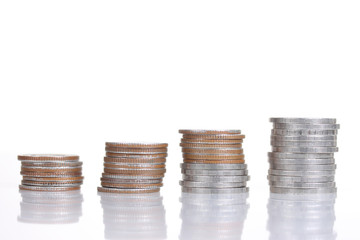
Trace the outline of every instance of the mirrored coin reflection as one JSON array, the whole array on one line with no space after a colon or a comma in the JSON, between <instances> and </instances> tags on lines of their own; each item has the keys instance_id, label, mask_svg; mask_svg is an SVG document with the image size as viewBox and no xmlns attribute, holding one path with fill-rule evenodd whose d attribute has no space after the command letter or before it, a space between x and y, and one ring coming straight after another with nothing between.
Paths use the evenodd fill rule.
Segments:
<instances>
[{"instance_id":1,"label":"mirrored coin reflection","mask_svg":"<svg viewBox=\"0 0 360 240\"><path fill-rule=\"evenodd\" d=\"M334 240L337 236L334 230L335 214L334 208L336 197L336 193L295 195L271 193L268 204L268 220L267 227L270 234L269 240L301 239Z\"/></svg>"},{"instance_id":2,"label":"mirrored coin reflection","mask_svg":"<svg viewBox=\"0 0 360 240\"><path fill-rule=\"evenodd\" d=\"M182 204L181 214L182 224L179 240L195 240L235 239L240 240L242 233L244 224L250 204L247 203L248 193L216 194L198 194L182 192L180 200Z\"/></svg>"},{"instance_id":3,"label":"mirrored coin reflection","mask_svg":"<svg viewBox=\"0 0 360 240\"><path fill-rule=\"evenodd\" d=\"M44 192L34 191L20 190L20 192L22 199L20 203L20 214L17 218L19 222L29 223L50 224L61 224L76 223L82 215L82 207L83 197L80 190L73 191L59 192Z\"/></svg>"},{"instance_id":4,"label":"mirrored coin reflection","mask_svg":"<svg viewBox=\"0 0 360 240\"><path fill-rule=\"evenodd\" d=\"M135 240L145 239L160 240L167 238L167 228L165 218L165 209L163 203L163 199L159 192L143 194L121 194L102 192L98 192L98 194L101 198L101 205L103 209L103 220L105 227L105 239L126 239Z\"/></svg>"}]
</instances>

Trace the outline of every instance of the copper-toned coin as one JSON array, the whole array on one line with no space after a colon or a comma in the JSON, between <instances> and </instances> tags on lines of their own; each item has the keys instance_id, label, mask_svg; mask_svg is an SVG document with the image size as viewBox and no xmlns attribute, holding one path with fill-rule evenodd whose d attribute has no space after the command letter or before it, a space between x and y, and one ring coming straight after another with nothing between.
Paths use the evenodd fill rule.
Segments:
<instances>
[{"instance_id":1,"label":"copper-toned coin","mask_svg":"<svg viewBox=\"0 0 360 240\"><path fill-rule=\"evenodd\" d=\"M106 142L106 146L113 147L117 147L134 148L164 148L168 147L168 144L166 143L134 143L116 142Z\"/></svg>"},{"instance_id":2,"label":"copper-toned coin","mask_svg":"<svg viewBox=\"0 0 360 240\"><path fill-rule=\"evenodd\" d=\"M132 170L124 169L108 168L104 168L104 173L116 174L133 175L158 175L163 174L167 171L164 169L160 169L142 170Z\"/></svg>"},{"instance_id":3,"label":"copper-toned coin","mask_svg":"<svg viewBox=\"0 0 360 240\"><path fill-rule=\"evenodd\" d=\"M181 129L180 128L179 133L186 134L208 134L212 135L217 134L241 134L241 130L193 130L185 129Z\"/></svg>"},{"instance_id":4,"label":"copper-toned coin","mask_svg":"<svg viewBox=\"0 0 360 240\"><path fill-rule=\"evenodd\" d=\"M217 155L203 154L183 154L183 158L186 159L196 159L213 160L243 160L244 158L244 154L232 154L234 155L226 154Z\"/></svg>"},{"instance_id":5,"label":"copper-toned coin","mask_svg":"<svg viewBox=\"0 0 360 240\"><path fill-rule=\"evenodd\" d=\"M216 139L223 140L221 139L228 140L241 140L245 138L245 135L237 134L216 134L212 135L208 134L201 135L189 134L184 134L183 137L183 139Z\"/></svg>"},{"instance_id":6,"label":"copper-toned coin","mask_svg":"<svg viewBox=\"0 0 360 240\"><path fill-rule=\"evenodd\" d=\"M161 168L165 168L165 164L114 164L104 163L104 167L107 168L113 168L130 169L152 169Z\"/></svg>"},{"instance_id":7,"label":"copper-toned coin","mask_svg":"<svg viewBox=\"0 0 360 240\"><path fill-rule=\"evenodd\" d=\"M245 160L196 160L188 159L184 159L184 162L187 163L198 163L203 164L201 163L208 164L236 164L245 163Z\"/></svg>"},{"instance_id":8,"label":"copper-toned coin","mask_svg":"<svg viewBox=\"0 0 360 240\"><path fill-rule=\"evenodd\" d=\"M122 184L116 183L112 183L102 182L101 185L103 187L115 188L130 189L150 189L162 187L163 184L162 183L150 184L144 184L132 183L134 184L128 183Z\"/></svg>"},{"instance_id":9,"label":"copper-toned coin","mask_svg":"<svg viewBox=\"0 0 360 240\"><path fill-rule=\"evenodd\" d=\"M141 164L143 163L147 164L164 163L166 162L166 158L127 158L109 157L104 157L104 162L107 163L115 163L134 164Z\"/></svg>"},{"instance_id":10,"label":"copper-toned coin","mask_svg":"<svg viewBox=\"0 0 360 240\"><path fill-rule=\"evenodd\" d=\"M223 148L242 148L242 144L241 143L229 144L211 144L193 143L180 143L180 146L186 148L201 148L205 149L210 148L210 149Z\"/></svg>"},{"instance_id":11,"label":"copper-toned coin","mask_svg":"<svg viewBox=\"0 0 360 240\"><path fill-rule=\"evenodd\" d=\"M200 139L182 138L181 141L181 143L189 143L206 144L239 144L243 143L243 142L242 138L241 140L231 139L233 140L221 139Z\"/></svg>"},{"instance_id":12,"label":"copper-toned coin","mask_svg":"<svg viewBox=\"0 0 360 240\"><path fill-rule=\"evenodd\" d=\"M29 160L48 161L65 161L69 160L70 161L79 160L79 156L75 155L56 154L27 154L25 155L18 155L18 160L25 161Z\"/></svg>"},{"instance_id":13,"label":"copper-toned coin","mask_svg":"<svg viewBox=\"0 0 360 240\"><path fill-rule=\"evenodd\" d=\"M23 176L23 180L30 181L75 181L82 180L85 178L82 176L76 176L64 177L60 176L52 177L39 177L27 176Z\"/></svg>"},{"instance_id":14,"label":"copper-toned coin","mask_svg":"<svg viewBox=\"0 0 360 240\"><path fill-rule=\"evenodd\" d=\"M101 182L114 183L123 184L128 183L135 184L151 184L162 183L162 178L154 179L131 179L113 178L103 177L99 180L101 180Z\"/></svg>"},{"instance_id":15,"label":"copper-toned coin","mask_svg":"<svg viewBox=\"0 0 360 240\"><path fill-rule=\"evenodd\" d=\"M22 190L38 191L55 192L62 191L66 191L79 190L80 188L80 186L74 187L43 187L31 186L19 185L19 189Z\"/></svg>"},{"instance_id":16,"label":"copper-toned coin","mask_svg":"<svg viewBox=\"0 0 360 240\"><path fill-rule=\"evenodd\" d=\"M32 181L22 180L22 185L39 186L54 186L71 185L80 185L84 182L82 181Z\"/></svg>"},{"instance_id":17,"label":"copper-toned coin","mask_svg":"<svg viewBox=\"0 0 360 240\"><path fill-rule=\"evenodd\" d=\"M64 173L73 172L81 172L82 168L80 167L34 167L22 166L21 169L21 171L26 172L49 172L47 173L60 172Z\"/></svg>"},{"instance_id":18,"label":"copper-toned coin","mask_svg":"<svg viewBox=\"0 0 360 240\"><path fill-rule=\"evenodd\" d=\"M167 155L166 153L158 154L136 154L122 153L118 153L106 152L106 156L108 157L112 157L129 158L163 158L167 157Z\"/></svg>"},{"instance_id":19,"label":"copper-toned coin","mask_svg":"<svg viewBox=\"0 0 360 240\"><path fill-rule=\"evenodd\" d=\"M126 194L143 193L150 193L159 192L160 190L160 188L148 189L122 189L112 188L98 187L98 191L100 192L115 193Z\"/></svg>"},{"instance_id":20,"label":"copper-toned coin","mask_svg":"<svg viewBox=\"0 0 360 240\"><path fill-rule=\"evenodd\" d=\"M243 153L243 149L211 149L193 148L182 148L182 152L185 153L189 153L212 154L241 154Z\"/></svg>"},{"instance_id":21,"label":"copper-toned coin","mask_svg":"<svg viewBox=\"0 0 360 240\"><path fill-rule=\"evenodd\" d=\"M22 162L21 165L25 167L79 167L84 163L76 161L56 161L48 162L42 161L40 162Z\"/></svg>"},{"instance_id":22,"label":"copper-toned coin","mask_svg":"<svg viewBox=\"0 0 360 240\"><path fill-rule=\"evenodd\" d=\"M20 174L24 176L41 177L68 177L81 176L81 172L65 172L67 173L59 172L27 172L21 171Z\"/></svg>"},{"instance_id":23,"label":"copper-toned coin","mask_svg":"<svg viewBox=\"0 0 360 240\"><path fill-rule=\"evenodd\" d=\"M113 147L108 146L104 149L109 152L121 153L140 154L154 154L163 153L167 153L167 148L131 148Z\"/></svg>"},{"instance_id":24,"label":"copper-toned coin","mask_svg":"<svg viewBox=\"0 0 360 240\"><path fill-rule=\"evenodd\" d=\"M106 173L102 173L102 177L105 178L123 179L160 179L164 177L164 174L150 175L141 175L119 174Z\"/></svg>"}]
</instances>

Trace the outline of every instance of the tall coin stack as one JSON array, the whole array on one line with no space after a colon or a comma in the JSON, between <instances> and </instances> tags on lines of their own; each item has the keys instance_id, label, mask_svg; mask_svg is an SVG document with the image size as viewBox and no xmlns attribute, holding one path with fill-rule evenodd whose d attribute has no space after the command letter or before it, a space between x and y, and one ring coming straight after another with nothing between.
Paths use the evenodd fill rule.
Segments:
<instances>
[{"instance_id":1,"label":"tall coin stack","mask_svg":"<svg viewBox=\"0 0 360 240\"><path fill-rule=\"evenodd\" d=\"M336 192L336 186L334 181L336 165L335 166L334 152L338 152L337 143L337 133L340 126L336 123L336 119L322 118L271 118L270 120L273 124L273 128L271 138L272 152L269 153L269 160L270 166L268 178L271 192L276 193L293 193L297 194L306 193L332 193Z\"/></svg>"},{"instance_id":2,"label":"tall coin stack","mask_svg":"<svg viewBox=\"0 0 360 240\"><path fill-rule=\"evenodd\" d=\"M19 185L20 190L43 191L56 191L54 192L62 191L79 190L83 182L82 169L82 162L79 161L79 156L75 155L47 154L39 154L37 155L19 155L17 159L21 161L21 174L23 177L20 187Z\"/></svg>"},{"instance_id":3,"label":"tall coin stack","mask_svg":"<svg viewBox=\"0 0 360 240\"><path fill-rule=\"evenodd\" d=\"M99 192L124 193L142 193L159 192L165 172L166 172L165 166L167 154L167 148L168 144L164 143L124 143L106 142L106 155L104 158L104 172L101 179L101 187L97 187Z\"/></svg>"},{"instance_id":4,"label":"tall coin stack","mask_svg":"<svg viewBox=\"0 0 360 240\"><path fill-rule=\"evenodd\" d=\"M180 165L183 176L183 180L180 183L183 192L194 193L239 193L248 192L247 182L249 178L246 164L245 163L242 145L245 136L241 134L241 130L179 130L183 135L180 146L182 147L183 159L184 162Z\"/></svg>"}]
</instances>

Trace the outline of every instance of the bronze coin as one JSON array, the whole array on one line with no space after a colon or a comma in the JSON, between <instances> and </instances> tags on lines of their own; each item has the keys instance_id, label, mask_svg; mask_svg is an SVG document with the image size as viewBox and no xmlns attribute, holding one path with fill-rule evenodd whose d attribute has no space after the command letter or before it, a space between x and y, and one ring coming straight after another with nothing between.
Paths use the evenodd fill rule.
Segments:
<instances>
[{"instance_id":1,"label":"bronze coin","mask_svg":"<svg viewBox=\"0 0 360 240\"><path fill-rule=\"evenodd\" d=\"M114 168L131 169L152 169L161 168L165 168L165 164L112 164L104 163L104 167L107 168Z\"/></svg>"},{"instance_id":2,"label":"bronze coin","mask_svg":"<svg viewBox=\"0 0 360 240\"><path fill-rule=\"evenodd\" d=\"M106 152L106 156L108 157L112 157L129 158L163 158L167 157L167 155L166 153L158 154L134 154L122 153L118 153Z\"/></svg>"},{"instance_id":3,"label":"bronze coin","mask_svg":"<svg viewBox=\"0 0 360 240\"><path fill-rule=\"evenodd\" d=\"M206 144L239 144L243 143L243 142L242 138L241 140L237 139L239 140L234 139L230 140L224 139L196 139L186 138L188 139L182 138L181 141L183 143L189 143Z\"/></svg>"},{"instance_id":4,"label":"bronze coin","mask_svg":"<svg viewBox=\"0 0 360 240\"><path fill-rule=\"evenodd\" d=\"M44 185L53 186L57 186L73 184L77 184L79 185L83 183L83 181L31 181L23 180L21 181L22 185L40 186L46 186Z\"/></svg>"},{"instance_id":5,"label":"bronze coin","mask_svg":"<svg viewBox=\"0 0 360 240\"><path fill-rule=\"evenodd\" d=\"M190 163L211 164L236 164L245 163L245 160L196 160L188 159L184 159L185 164L186 163Z\"/></svg>"},{"instance_id":6,"label":"bronze coin","mask_svg":"<svg viewBox=\"0 0 360 240\"><path fill-rule=\"evenodd\" d=\"M150 184L144 184L132 183L134 184L128 183L124 184L118 183L112 183L102 182L101 185L103 187L116 188L127 189L131 188L129 189L150 189L162 187L163 184L162 183Z\"/></svg>"},{"instance_id":7,"label":"bronze coin","mask_svg":"<svg viewBox=\"0 0 360 240\"><path fill-rule=\"evenodd\" d=\"M84 178L83 176L79 176L63 177L59 176L55 177L41 177L23 176L23 180L30 181L76 181L83 180Z\"/></svg>"},{"instance_id":8,"label":"bronze coin","mask_svg":"<svg viewBox=\"0 0 360 240\"><path fill-rule=\"evenodd\" d=\"M112 188L98 187L98 191L101 192L112 193L127 194L131 194L140 193L138 194L145 193L150 193L159 192L160 190L160 188L148 189L122 189Z\"/></svg>"},{"instance_id":9,"label":"bronze coin","mask_svg":"<svg viewBox=\"0 0 360 240\"><path fill-rule=\"evenodd\" d=\"M221 139L228 140L241 140L245 138L245 135L237 134L228 134L210 135L211 134L205 135L204 133L204 135L186 134L184 134L183 137L183 139L213 139L218 140L216 139L223 140Z\"/></svg>"},{"instance_id":10,"label":"bronze coin","mask_svg":"<svg viewBox=\"0 0 360 240\"><path fill-rule=\"evenodd\" d=\"M138 154L136 153L143 154L154 154L163 153L167 153L167 148L129 148L113 147L107 146L105 149L106 151L111 152L119 153L123 153Z\"/></svg>"},{"instance_id":11,"label":"bronze coin","mask_svg":"<svg viewBox=\"0 0 360 240\"><path fill-rule=\"evenodd\" d=\"M148 164L160 163L164 163L166 162L166 158L126 158L108 157L104 157L104 162L108 163L112 163L137 164L146 163L144 164L150 163Z\"/></svg>"},{"instance_id":12,"label":"bronze coin","mask_svg":"<svg viewBox=\"0 0 360 240\"><path fill-rule=\"evenodd\" d=\"M182 148L182 152L185 153L194 153L211 154L241 154L243 153L243 149L211 149L193 148Z\"/></svg>"},{"instance_id":13,"label":"bronze coin","mask_svg":"<svg viewBox=\"0 0 360 240\"><path fill-rule=\"evenodd\" d=\"M164 148L168 147L168 144L166 143L130 143L112 142L106 142L106 146L113 147L117 147L134 148Z\"/></svg>"},{"instance_id":14,"label":"bronze coin","mask_svg":"<svg viewBox=\"0 0 360 240\"><path fill-rule=\"evenodd\" d=\"M192 143L180 143L180 146L186 148L205 148L203 149L210 148L242 148L242 144L241 143L231 144L210 144Z\"/></svg>"},{"instance_id":15,"label":"bronze coin","mask_svg":"<svg viewBox=\"0 0 360 240\"><path fill-rule=\"evenodd\" d=\"M131 175L158 175L163 174L167 171L164 169L160 169L142 170L136 170L118 169L108 168L104 168L104 173L116 174Z\"/></svg>"},{"instance_id":16,"label":"bronze coin","mask_svg":"<svg viewBox=\"0 0 360 240\"><path fill-rule=\"evenodd\" d=\"M24 161L29 160L48 161L65 161L69 160L70 161L79 160L79 156L75 155L57 154L29 154L27 155L18 155L18 160Z\"/></svg>"},{"instance_id":17,"label":"bronze coin","mask_svg":"<svg viewBox=\"0 0 360 240\"><path fill-rule=\"evenodd\" d=\"M102 173L102 177L106 178L119 179L162 179L164 176L164 174L150 175L138 175L120 174L106 173Z\"/></svg>"},{"instance_id":18,"label":"bronze coin","mask_svg":"<svg viewBox=\"0 0 360 240\"><path fill-rule=\"evenodd\" d=\"M220 155L200 154L183 154L183 158L186 159L196 159L213 160L243 160L244 158L244 154L240 154L228 155L224 154Z\"/></svg>"},{"instance_id":19,"label":"bronze coin","mask_svg":"<svg viewBox=\"0 0 360 240\"><path fill-rule=\"evenodd\" d=\"M179 133L186 134L201 134L199 135L208 134L212 135L217 134L241 134L241 130L193 130L185 129L181 129L180 128Z\"/></svg>"}]
</instances>

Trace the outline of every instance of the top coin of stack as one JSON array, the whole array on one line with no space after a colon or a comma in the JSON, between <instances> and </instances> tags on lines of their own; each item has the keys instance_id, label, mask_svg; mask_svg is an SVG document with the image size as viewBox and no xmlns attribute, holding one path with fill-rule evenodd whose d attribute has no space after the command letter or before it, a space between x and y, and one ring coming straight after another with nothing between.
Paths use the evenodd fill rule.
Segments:
<instances>
[{"instance_id":1,"label":"top coin of stack","mask_svg":"<svg viewBox=\"0 0 360 240\"><path fill-rule=\"evenodd\" d=\"M183 157L184 163L181 164L183 179L180 183L183 192L198 193L240 193L249 191L245 184L249 179L248 173L243 154L242 143L245 136L241 134L241 130L179 130L183 135L180 146L182 147Z\"/></svg>"},{"instance_id":2,"label":"top coin of stack","mask_svg":"<svg viewBox=\"0 0 360 240\"><path fill-rule=\"evenodd\" d=\"M271 118L269 122L273 122L273 128L271 138L272 152L269 153L269 160L270 166L268 178L270 186L270 191L274 193L329 193L336 192L336 188L334 180L336 165L335 166L334 152L338 152L337 143L337 132L340 126L336 123L336 119L326 118Z\"/></svg>"},{"instance_id":3,"label":"top coin of stack","mask_svg":"<svg viewBox=\"0 0 360 240\"><path fill-rule=\"evenodd\" d=\"M79 190L83 180L82 171L82 162L79 161L79 156L75 155L49 154L41 154L35 155L19 155L17 159L21 161L21 174L23 179L19 187L21 190L44 191L60 191Z\"/></svg>"},{"instance_id":4,"label":"top coin of stack","mask_svg":"<svg viewBox=\"0 0 360 240\"><path fill-rule=\"evenodd\" d=\"M162 184L162 180L166 171L165 166L167 154L167 148L168 144L164 143L126 143L106 142L106 155L104 158L104 172L101 179L101 187L98 187L98 191L102 192L123 193L141 193L158 192Z\"/></svg>"}]
</instances>

